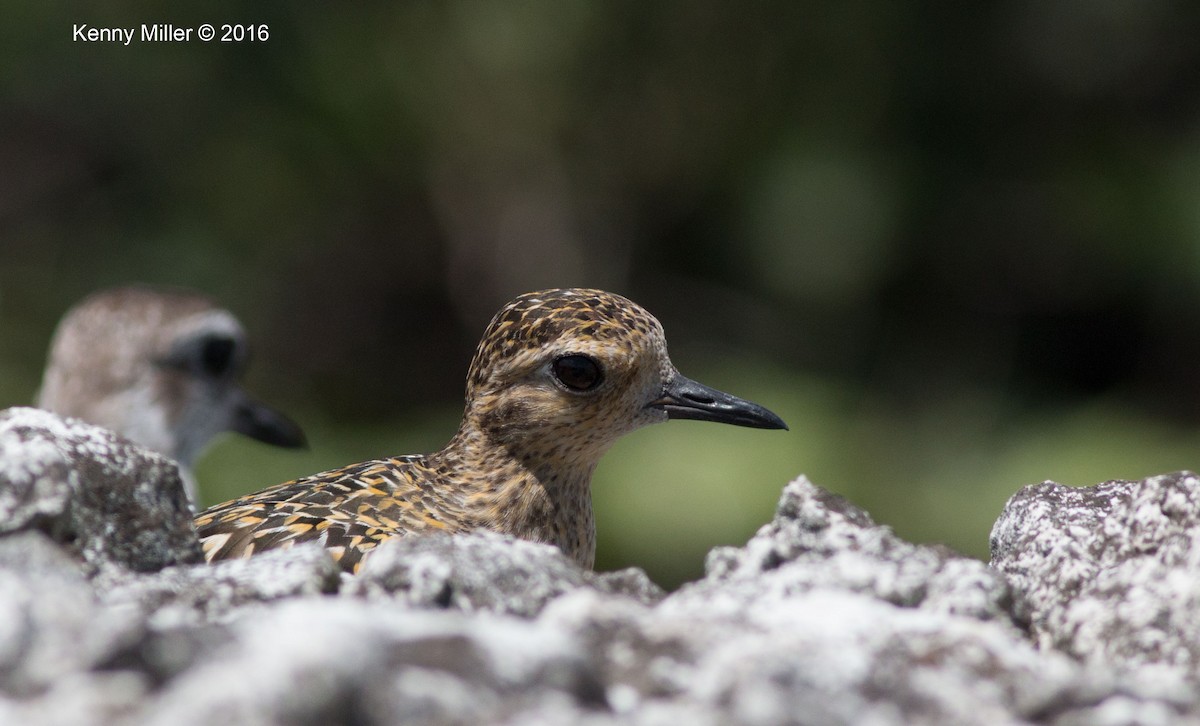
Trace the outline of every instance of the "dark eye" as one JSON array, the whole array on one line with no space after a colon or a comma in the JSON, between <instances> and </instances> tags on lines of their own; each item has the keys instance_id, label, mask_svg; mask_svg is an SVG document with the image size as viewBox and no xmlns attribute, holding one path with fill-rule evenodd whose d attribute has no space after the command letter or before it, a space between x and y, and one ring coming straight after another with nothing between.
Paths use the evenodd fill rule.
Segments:
<instances>
[{"instance_id":1,"label":"dark eye","mask_svg":"<svg viewBox=\"0 0 1200 726\"><path fill-rule=\"evenodd\" d=\"M233 369L235 361L236 342L230 338L218 336L213 336L204 339L199 347L197 361L199 370L205 375L214 378L220 378L229 374Z\"/></svg>"},{"instance_id":2,"label":"dark eye","mask_svg":"<svg viewBox=\"0 0 1200 726\"><path fill-rule=\"evenodd\" d=\"M573 391L587 391L596 387L602 381L602 372L598 363L590 357L582 355L566 355L555 360L552 365L552 370L555 377L561 384Z\"/></svg>"}]
</instances>

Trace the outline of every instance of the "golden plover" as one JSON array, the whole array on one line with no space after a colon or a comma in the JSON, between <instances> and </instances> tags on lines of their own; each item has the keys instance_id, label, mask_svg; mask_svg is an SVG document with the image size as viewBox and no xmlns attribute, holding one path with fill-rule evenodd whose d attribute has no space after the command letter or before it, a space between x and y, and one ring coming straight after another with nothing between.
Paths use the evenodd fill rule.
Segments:
<instances>
[{"instance_id":1,"label":"golden plover","mask_svg":"<svg viewBox=\"0 0 1200 726\"><path fill-rule=\"evenodd\" d=\"M269 444L287 447L304 446L303 432L282 414L249 396L236 382L248 359L244 329L233 315L199 294L180 290L144 287L126 287L95 293L67 312L54 335L37 405L56 414L74 417L116 431L138 444L178 461L190 502L197 503L192 466L209 441L221 431L234 431Z\"/></svg>"},{"instance_id":2,"label":"golden plover","mask_svg":"<svg viewBox=\"0 0 1200 726\"><path fill-rule=\"evenodd\" d=\"M210 508L195 519L208 561L240 557L309 540L320 541L347 571L357 572L365 555L385 539L411 533L484 529L556 545L582 566L592 567L596 540L589 482L600 457L620 436L640 427L670 419L697 419L761 428L786 429L784 422L765 408L684 378L669 361L662 325L640 306L615 294L589 289L556 289L523 294L503 307L490 322L471 362L467 378L465 411L459 430L441 452L370 461L292 481Z\"/></svg>"}]
</instances>

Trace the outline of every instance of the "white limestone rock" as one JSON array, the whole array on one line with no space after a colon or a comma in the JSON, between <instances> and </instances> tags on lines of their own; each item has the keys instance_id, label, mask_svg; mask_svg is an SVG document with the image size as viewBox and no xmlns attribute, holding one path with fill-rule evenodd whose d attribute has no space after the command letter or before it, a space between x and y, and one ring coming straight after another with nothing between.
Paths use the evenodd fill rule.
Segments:
<instances>
[{"instance_id":1,"label":"white limestone rock","mask_svg":"<svg viewBox=\"0 0 1200 726\"><path fill-rule=\"evenodd\" d=\"M1188 471L1133 481L1110 481L1092 487L1072 488L1050 482L1024 487L1010 499L991 533L992 566L1007 576L1019 593L1037 643L1044 649L1060 650L1080 660L1113 668L1130 679L1167 693L1186 692L1200 684L1200 479Z\"/></svg>"},{"instance_id":2,"label":"white limestone rock","mask_svg":"<svg viewBox=\"0 0 1200 726\"><path fill-rule=\"evenodd\" d=\"M201 553L176 464L159 455L145 450L104 429L32 408L12 408L0 413L0 535L29 530L44 532L66 549L81 558L90 574L112 567L142 572L156 571L168 565L200 561Z\"/></svg>"},{"instance_id":3,"label":"white limestone rock","mask_svg":"<svg viewBox=\"0 0 1200 726\"><path fill-rule=\"evenodd\" d=\"M626 594L642 602L655 602L665 594L640 570L632 568L615 573L598 574L582 569L552 545L530 542L491 532L482 531L461 535L436 534L427 536L395 538L384 543L367 557L357 577L348 578L345 593L371 599L390 598L413 606L490 612L533 617L551 600L576 588L589 587L603 591Z\"/></svg>"}]
</instances>

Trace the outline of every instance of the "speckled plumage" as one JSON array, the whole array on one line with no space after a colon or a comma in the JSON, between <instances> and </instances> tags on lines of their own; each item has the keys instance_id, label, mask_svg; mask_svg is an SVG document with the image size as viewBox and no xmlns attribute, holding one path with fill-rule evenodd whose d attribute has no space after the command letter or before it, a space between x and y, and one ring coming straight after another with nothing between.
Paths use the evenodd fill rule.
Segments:
<instances>
[{"instance_id":1,"label":"speckled plumage","mask_svg":"<svg viewBox=\"0 0 1200 726\"><path fill-rule=\"evenodd\" d=\"M503 307L489 323L468 371L464 417L457 433L439 453L375 460L296 480L210 508L195 519L208 560L250 556L257 552L309 540L320 540L347 570L356 571L367 553L389 537L423 532L485 529L556 545L581 565L591 567L595 549L595 530L589 487L594 468L605 451L624 433L669 418L703 418L766 428L785 428L782 421L765 409L693 383L679 374L669 360L661 324L644 309L623 297L598 290L558 289L524 294ZM598 383L594 381L585 359L596 364Z\"/></svg>"},{"instance_id":2,"label":"speckled plumage","mask_svg":"<svg viewBox=\"0 0 1200 726\"><path fill-rule=\"evenodd\" d=\"M140 445L170 457L181 465L191 502L195 502L194 480L189 470L198 456L217 434L230 429L276 445L295 446L304 443L300 430L277 412L250 398L236 382L246 363L247 349L244 330L236 318L206 297L187 290L144 287L125 287L96 292L67 312L54 335L37 403L38 407L113 430Z\"/></svg>"}]
</instances>

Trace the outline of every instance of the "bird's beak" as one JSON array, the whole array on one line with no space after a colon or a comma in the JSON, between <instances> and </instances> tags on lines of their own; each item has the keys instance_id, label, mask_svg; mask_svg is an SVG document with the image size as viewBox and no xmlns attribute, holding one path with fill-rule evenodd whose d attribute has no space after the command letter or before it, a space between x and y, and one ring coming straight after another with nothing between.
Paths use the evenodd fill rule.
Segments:
<instances>
[{"instance_id":1,"label":"bird's beak","mask_svg":"<svg viewBox=\"0 0 1200 726\"><path fill-rule=\"evenodd\" d=\"M764 407L693 381L677 373L661 397L650 403L649 407L664 410L669 419L691 419L717 422L749 427L769 429L788 429L787 425L781 418Z\"/></svg>"},{"instance_id":2,"label":"bird's beak","mask_svg":"<svg viewBox=\"0 0 1200 726\"><path fill-rule=\"evenodd\" d=\"M301 428L282 413L239 390L239 399L236 404L230 426L231 430L267 444L287 448L307 448L306 438Z\"/></svg>"}]
</instances>

